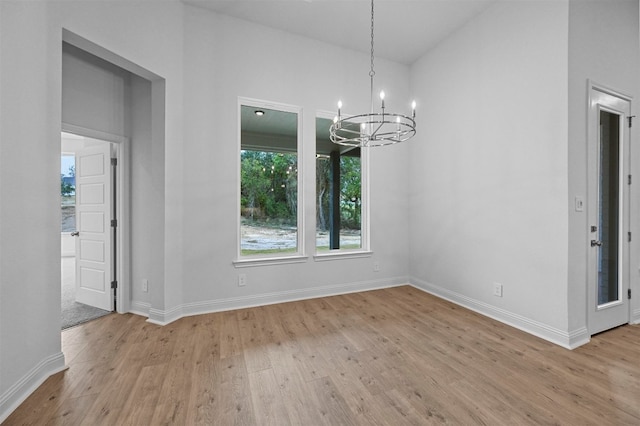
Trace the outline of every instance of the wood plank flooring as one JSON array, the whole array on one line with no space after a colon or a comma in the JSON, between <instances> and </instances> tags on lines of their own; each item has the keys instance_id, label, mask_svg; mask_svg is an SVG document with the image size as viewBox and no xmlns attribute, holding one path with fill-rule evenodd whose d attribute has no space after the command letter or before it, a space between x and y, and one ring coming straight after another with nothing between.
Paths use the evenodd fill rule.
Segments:
<instances>
[{"instance_id":1,"label":"wood plank flooring","mask_svg":"<svg viewBox=\"0 0 640 426\"><path fill-rule=\"evenodd\" d=\"M640 326L626 326L595 336L588 345L569 351L407 286L395 288L189 317L163 327L147 323L142 316L114 314L62 332L63 348L69 369L50 378L5 421L5 425L411 425L443 424L466 425L517 425L540 424L586 425L640 425Z\"/></svg>"}]
</instances>

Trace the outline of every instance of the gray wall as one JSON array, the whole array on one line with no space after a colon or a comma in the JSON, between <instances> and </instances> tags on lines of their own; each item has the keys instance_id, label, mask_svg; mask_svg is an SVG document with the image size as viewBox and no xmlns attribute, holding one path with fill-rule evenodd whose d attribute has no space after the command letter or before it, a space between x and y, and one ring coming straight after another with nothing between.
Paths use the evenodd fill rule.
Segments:
<instances>
[{"instance_id":1,"label":"gray wall","mask_svg":"<svg viewBox=\"0 0 640 426\"><path fill-rule=\"evenodd\" d=\"M416 285L518 327L564 345L571 343L567 328L567 208L568 2L498 2L428 53L412 67L412 85L419 99L427 99L424 114L430 124L422 127L416 142L411 144L410 182L411 276ZM503 284L503 297L493 296L493 283Z\"/></svg>"},{"instance_id":2,"label":"gray wall","mask_svg":"<svg viewBox=\"0 0 640 426\"><path fill-rule=\"evenodd\" d=\"M65 366L60 344L60 260L59 165L62 112L62 35L65 28L87 36L109 51L118 51L155 75L166 77L171 83L153 85L152 103L160 96L164 107L162 120L153 119L155 126L161 122L160 140L166 137L180 142L182 93L182 6L175 2L100 2L38 2L4 1L0 4L0 198L0 253L0 420L47 377ZM168 196L171 214L160 233L162 251L162 260L158 266L163 276L180 277L180 264L165 262L165 256L175 258L174 251L181 253L180 228L172 225L181 219L181 203ZM175 156L175 163L166 178L174 185L181 185L181 149L175 148L168 153ZM111 111L102 105L96 106L115 127L126 128L122 111ZM158 300L164 304L164 289L160 289ZM73 121L72 115L66 115L64 120Z\"/></svg>"},{"instance_id":3,"label":"gray wall","mask_svg":"<svg viewBox=\"0 0 640 426\"><path fill-rule=\"evenodd\" d=\"M585 2L577 0L569 2L569 136L568 140L569 166L568 172L569 188L567 201L569 222L569 266L568 277L569 329L574 330L587 326L587 290L585 285L587 277L587 254L588 240L586 232L588 228L587 211L575 213L574 204L575 196L583 196L587 202L586 168L587 160L587 103L588 96L587 79L633 97L632 115L638 114L637 103L640 96L640 48L638 22L638 1L593 1ZM637 183L631 187L631 232L640 238L640 230L638 218L640 194ZM639 263L640 255L637 244L632 243L630 284L636 293L640 292L639 277ZM640 151L634 148L638 140L638 124L631 128L631 174L638 175L640 163ZM636 297L631 300L635 320L640 321L640 299Z\"/></svg>"}]
</instances>

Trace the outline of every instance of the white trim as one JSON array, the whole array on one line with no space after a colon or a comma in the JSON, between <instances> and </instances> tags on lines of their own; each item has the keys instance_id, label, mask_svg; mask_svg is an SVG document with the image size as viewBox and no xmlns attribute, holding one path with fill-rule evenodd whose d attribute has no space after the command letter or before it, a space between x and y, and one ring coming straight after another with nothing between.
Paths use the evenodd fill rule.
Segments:
<instances>
[{"instance_id":1,"label":"white trim","mask_svg":"<svg viewBox=\"0 0 640 426\"><path fill-rule=\"evenodd\" d=\"M62 122L60 131L113 143L116 147L116 157L118 162L116 180L117 178L117 214L118 218L117 237L117 257L116 261L117 271L116 280L118 284L116 309L119 314L129 312L131 301L126 295L130 294L130 256L129 249L131 245L129 224L130 214L130 192L128 183L130 179L129 170L129 138L122 136L86 128L68 123Z\"/></svg>"},{"instance_id":2,"label":"white trim","mask_svg":"<svg viewBox=\"0 0 640 426\"><path fill-rule=\"evenodd\" d=\"M630 321L631 324L640 324L640 309L635 309L632 313Z\"/></svg>"},{"instance_id":3,"label":"white trim","mask_svg":"<svg viewBox=\"0 0 640 426\"><path fill-rule=\"evenodd\" d=\"M109 142L113 142L119 144L128 142L128 138L124 136L112 134L79 126L68 123L62 122L61 125L61 131L67 133L71 133L79 136L91 138Z\"/></svg>"},{"instance_id":4,"label":"white trim","mask_svg":"<svg viewBox=\"0 0 640 426\"><path fill-rule=\"evenodd\" d=\"M622 99L631 103L633 99L633 97L629 95L625 94L605 85L600 84L591 79L588 79L588 85L589 89L591 89Z\"/></svg>"},{"instance_id":5,"label":"white trim","mask_svg":"<svg viewBox=\"0 0 640 426\"><path fill-rule=\"evenodd\" d=\"M597 299L595 295L595 253L587 248L586 261L586 273L587 279L585 288L586 300L585 310L587 319L588 334L594 334L612 327L616 309L606 309L626 306L627 323L632 323L631 303L625 297L626 290L632 287L631 247L624 234L631 230L632 216L632 198L631 187L625 183L625 175L632 173L631 132L624 121L633 114L632 97L610 87L605 86L588 79L587 84L587 106L586 110L587 118L586 123L587 145L587 209L587 220L594 223L597 212L596 202L599 197L599 188L596 176L599 172L600 167L598 155L594 155L594 143L598 146L600 142L598 127L600 112L604 111L620 116L620 140L619 227L619 286L621 298L617 301L607 304L597 306ZM605 96L616 100L604 100ZM622 102L627 105L621 106Z\"/></svg>"},{"instance_id":6,"label":"white trim","mask_svg":"<svg viewBox=\"0 0 640 426\"><path fill-rule=\"evenodd\" d=\"M498 321L568 349L573 349L589 342L591 338L585 326L578 329L568 332L494 306L418 279L412 277L410 285L418 289L434 295Z\"/></svg>"},{"instance_id":7,"label":"white trim","mask_svg":"<svg viewBox=\"0 0 640 426\"><path fill-rule=\"evenodd\" d=\"M370 256L372 253L370 243L370 188L370 149L360 147L361 173L361 221L360 225L361 245L360 252L364 254L361 256L352 256L353 251L343 251L347 253L343 258L362 257ZM317 118L327 119L332 120L336 114L323 110L317 110L314 119L315 124ZM316 246L314 259L317 261L330 260L327 258L322 260L326 255L318 252ZM314 182L314 206L317 212L317 196ZM316 153L314 146L314 158Z\"/></svg>"},{"instance_id":8,"label":"white trim","mask_svg":"<svg viewBox=\"0 0 640 426\"><path fill-rule=\"evenodd\" d=\"M184 315L182 311L182 305L178 305L178 306L171 308L168 310L163 310L152 308L149 309L149 313L148 317L147 322L158 325L163 326L173 322L183 317Z\"/></svg>"},{"instance_id":9,"label":"white trim","mask_svg":"<svg viewBox=\"0 0 640 426\"><path fill-rule=\"evenodd\" d=\"M236 268L242 268L260 266L264 266L286 264L303 263L307 262L308 256L291 255L293 256L271 257L252 257L248 256L244 258L235 260L234 259L233 263Z\"/></svg>"},{"instance_id":10,"label":"white trim","mask_svg":"<svg viewBox=\"0 0 640 426\"><path fill-rule=\"evenodd\" d=\"M0 396L0 423L7 419L11 413L33 393L46 379L55 374L66 369L64 353L60 352L43 359L29 371L29 372L16 382Z\"/></svg>"},{"instance_id":11,"label":"white trim","mask_svg":"<svg viewBox=\"0 0 640 426\"><path fill-rule=\"evenodd\" d=\"M408 276L387 279L365 281L343 284L329 285L297 290L291 290L248 296L242 296L216 300L186 303L166 311L150 309L148 322L159 325L165 325L183 317L262 306L338 295L408 285Z\"/></svg>"},{"instance_id":12,"label":"white trim","mask_svg":"<svg viewBox=\"0 0 640 426\"><path fill-rule=\"evenodd\" d=\"M134 314L146 317L148 318L149 316L149 311L151 308L151 304L146 302L135 301L131 301L130 308L128 312Z\"/></svg>"},{"instance_id":13,"label":"white trim","mask_svg":"<svg viewBox=\"0 0 640 426\"><path fill-rule=\"evenodd\" d=\"M305 195L304 186L305 179L304 162L304 147L303 108L299 106L238 96L237 101L237 195L236 203L237 231L237 253L234 265L238 264L246 259L254 259L251 255L243 256L241 252L241 173L240 155L242 148L241 126L242 106L246 106L269 109L297 114L297 134L296 157L298 171L297 174L297 183L298 187L297 192L297 230L296 234L297 240L297 250L290 258L298 258L305 257L305 226L304 201ZM286 256L277 256L274 260L283 258ZM265 260L268 257L264 257L259 260ZM276 263L282 263L279 259Z\"/></svg>"},{"instance_id":14,"label":"white trim","mask_svg":"<svg viewBox=\"0 0 640 426\"><path fill-rule=\"evenodd\" d=\"M371 218L370 175L371 164L370 157L370 149L365 149L361 148L361 195L362 199L361 210L361 248L365 251L371 251Z\"/></svg>"},{"instance_id":15,"label":"white trim","mask_svg":"<svg viewBox=\"0 0 640 426\"><path fill-rule=\"evenodd\" d=\"M319 262L335 260L349 259L364 258L372 257L373 253L372 251L364 250L345 251L339 251L327 253L317 254L313 256L315 262Z\"/></svg>"}]
</instances>

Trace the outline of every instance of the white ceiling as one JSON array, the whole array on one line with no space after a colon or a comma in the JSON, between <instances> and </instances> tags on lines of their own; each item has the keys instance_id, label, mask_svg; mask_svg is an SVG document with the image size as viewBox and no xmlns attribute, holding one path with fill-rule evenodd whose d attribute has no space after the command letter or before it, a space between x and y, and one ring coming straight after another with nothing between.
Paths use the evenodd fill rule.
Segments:
<instances>
[{"instance_id":1,"label":"white ceiling","mask_svg":"<svg viewBox=\"0 0 640 426\"><path fill-rule=\"evenodd\" d=\"M362 52L370 53L370 31L371 13L369 0L181 0L187 4L201 7L226 15ZM375 56L410 65L446 37L497 0L376 0L375 5Z\"/></svg>"}]
</instances>

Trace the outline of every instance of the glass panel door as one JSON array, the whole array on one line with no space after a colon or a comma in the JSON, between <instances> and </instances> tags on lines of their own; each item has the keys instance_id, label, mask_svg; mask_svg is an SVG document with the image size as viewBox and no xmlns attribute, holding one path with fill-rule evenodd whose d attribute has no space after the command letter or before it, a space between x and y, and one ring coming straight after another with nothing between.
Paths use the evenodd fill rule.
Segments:
<instances>
[{"instance_id":1,"label":"glass panel door","mask_svg":"<svg viewBox=\"0 0 640 426\"><path fill-rule=\"evenodd\" d=\"M620 152L620 128L621 116L601 109L600 114L599 171L598 182L598 241L594 242L598 245L597 265L598 269L597 280L597 298L599 306L619 301L620 297L620 242L621 203L620 188L621 165Z\"/></svg>"}]
</instances>

